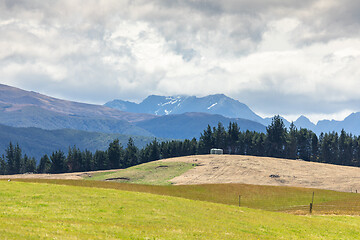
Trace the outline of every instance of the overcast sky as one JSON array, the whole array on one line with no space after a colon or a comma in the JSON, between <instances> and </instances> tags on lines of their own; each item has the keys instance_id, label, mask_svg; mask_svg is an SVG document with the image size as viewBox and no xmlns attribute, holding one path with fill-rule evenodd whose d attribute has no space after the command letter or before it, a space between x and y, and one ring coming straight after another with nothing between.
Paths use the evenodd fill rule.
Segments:
<instances>
[{"instance_id":1,"label":"overcast sky","mask_svg":"<svg viewBox=\"0 0 360 240\"><path fill-rule=\"evenodd\" d=\"M292 120L303 113L314 121L324 118L342 119L351 112L360 110L360 0L228 0L200 1L174 0L142 1L110 0L98 1L86 0L42 1L0 0L0 82L6 84L66 99L101 104L114 99L121 99L139 102L150 94L169 95L180 94L202 96L218 93L223 93L246 104L257 113L263 116L282 115Z\"/></svg>"}]
</instances>

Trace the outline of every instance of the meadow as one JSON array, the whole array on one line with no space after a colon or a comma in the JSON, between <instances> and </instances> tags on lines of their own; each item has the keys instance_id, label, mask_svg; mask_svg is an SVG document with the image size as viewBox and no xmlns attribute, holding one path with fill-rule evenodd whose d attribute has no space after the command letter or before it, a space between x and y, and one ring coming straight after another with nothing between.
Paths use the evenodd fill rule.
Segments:
<instances>
[{"instance_id":1,"label":"meadow","mask_svg":"<svg viewBox=\"0 0 360 240\"><path fill-rule=\"evenodd\" d=\"M170 180L186 172L195 166L194 164L182 162L177 162L163 163L159 161L155 161L138 165L117 171L118 172L102 172L89 175L92 177L85 177L85 179L90 180L99 180L114 179L118 182L133 183L141 184L162 185L169 185L171 184Z\"/></svg>"},{"instance_id":2,"label":"meadow","mask_svg":"<svg viewBox=\"0 0 360 240\"><path fill-rule=\"evenodd\" d=\"M199 201L175 197L144 193L94 187L68 186L56 184L0 181L0 239L7 239L151 239L357 239L360 233L360 216L310 215L301 216L278 212L274 212L203 201ZM97 181L80 181L85 185ZM153 186L169 188L174 186Z\"/></svg>"},{"instance_id":3,"label":"meadow","mask_svg":"<svg viewBox=\"0 0 360 240\"><path fill-rule=\"evenodd\" d=\"M195 167L195 163L181 162L168 162L156 161L113 172L93 172L80 175L87 176L84 180L50 179L16 179L0 181L0 239L175 239L357 239L360 232L360 194L317 189L283 186L271 186L229 183L225 184L173 185L170 180ZM309 214L309 206L314 193L313 213Z\"/></svg>"},{"instance_id":4,"label":"meadow","mask_svg":"<svg viewBox=\"0 0 360 240\"><path fill-rule=\"evenodd\" d=\"M294 187L268 186L241 184L213 184L191 185L156 185L123 183L103 181L73 180L51 179L17 179L16 181L53 184L84 187L113 189L127 191L149 193L159 195L178 197L194 200L225 204L228 205L239 206L239 194L240 196L240 206L250 208L270 211L285 212L300 215L304 215L309 214L309 205L312 200L312 196L314 192L314 201L313 214L322 215L326 214L349 215L360 215L360 194L340 192L335 191Z\"/></svg>"}]
</instances>

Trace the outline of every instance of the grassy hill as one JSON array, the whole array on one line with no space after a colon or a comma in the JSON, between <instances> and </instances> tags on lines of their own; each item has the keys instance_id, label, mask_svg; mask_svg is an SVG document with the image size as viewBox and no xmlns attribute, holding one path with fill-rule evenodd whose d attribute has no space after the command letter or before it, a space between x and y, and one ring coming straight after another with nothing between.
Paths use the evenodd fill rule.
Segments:
<instances>
[{"instance_id":1,"label":"grassy hill","mask_svg":"<svg viewBox=\"0 0 360 240\"><path fill-rule=\"evenodd\" d=\"M0 207L0 239L52 239L56 238L61 239L357 239L360 233L360 218L352 216L300 216L207 202L143 193L106 189L43 184L0 181L1 202ZM81 181L87 183L93 183L96 181Z\"/></svg>"},{"instance_id":2,"label":"grassy hill","mask_svg":"<svg viewBox=\"0 0 360 240\"><path fill-rule=\"evenodd\" d=\"M138 165L125 169L120 170L116 172L103 172L86 175L92 177L86 177L86 179L91 180L109 180L118 182L131 183L143 184L160 185L171 185L170 180L184 173L190 169L192 169L195 165L190 163L176 162L168 163L164 164L160 161L156 161Z\"/></svg>"}]
</instances>

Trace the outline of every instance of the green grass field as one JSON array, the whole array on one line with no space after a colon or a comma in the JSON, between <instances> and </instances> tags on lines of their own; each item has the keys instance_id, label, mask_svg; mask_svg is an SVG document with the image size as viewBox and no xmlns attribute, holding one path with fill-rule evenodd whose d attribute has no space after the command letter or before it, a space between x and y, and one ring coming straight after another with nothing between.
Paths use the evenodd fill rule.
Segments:
<instances>
[{"instance_id":1,"label":"green grass field","mask_svg":"<svg viewBox=\"0 0 360 240\"><path fill-rule=\"evenodd\" d=\"M114 179L111 181L130 183L144 184L159 185L170 185L171 183L169 180L184 173L194 167L194 165L190 163L178 162L172 162L164 163L156 161L156 162L145 163L115 172L111 172L99 173L94 174L89 178L84 179L91 180L99 180Z\"/></svg>"},{"instance_id":2,"label":"green grass field","mask_svg":"<svg viewBox=\"0 0 360 240\"><path fill-rule=\"evenodd\" d=\"M266 211L228 205L153 194L98 188L93 188L52 184L0 181L0 239L357 239L360 233L360 216L300 216L284 213ZM96 183L91 181L81 181L81 183ZM157 187L174 187L172 186L153 186Z\"/></svg>"},{"instance_id":3,"label":"green grass field","mask_svg":"<svg viewBox=\"0 0 360 240\"><path fill-rule=\"evenodd\" d=\"M47 183L87 187L106 188L129 191L150 193L183 198L238 206L239 202L239 194L241 197L241 206L257 209L272 211L278 211L297 214L309 214L309 204L312 200L312 193L315 192L313 214L360 215L360 194L339 192L333 191L314 189L290 187L269 186L265 186L241 184L217 184L195 185L172 185L162 186L135 184L118 183L114 182L79 180L68 180L20 179L16 181L24 181L42 183Z\"/></svg>"}]
</instances>

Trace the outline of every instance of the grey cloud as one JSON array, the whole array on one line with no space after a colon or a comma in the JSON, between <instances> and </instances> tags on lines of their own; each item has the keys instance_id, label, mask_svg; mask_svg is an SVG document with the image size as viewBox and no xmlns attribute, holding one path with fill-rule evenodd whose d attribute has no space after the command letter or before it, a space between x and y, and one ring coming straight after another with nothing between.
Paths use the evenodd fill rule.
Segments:
<instances>
[{"instance_id":1,"label":"grey cloud","mask_svg":"<svg viewBox=\"0 0 360 240\"><path fill-rule=\"evenodd\" d=\"M345 89L326 85L325 77L313 74L317 69L302 65L327 63L328 67L324 67L324 72L336 66L338 58L328 49L323 62L314 61L305 53L305 57L291 64L292 56L285 56L286 60L280 62L281 57L272 56L266 61L258 58L251 64L244 64L249 56L257 54L265 33L272 30L269 23L286 18L296 19L300 24L289 33L291 42L297 44L294 51L301 51L311 44L327 42L342 38L358 38L360 3L356 1L334 1L335 5L323 0L274 0L174 1L163 0L153 1L97 1L93 0L83 1L32 1L0 0L0 73L7 83L13 83L20 87L70 99L100 103L116 98L131 100L140 100L150 94L191 94L204 95L221 91L232 96L262 112L289 114L321 111L328 113L348 108L359 109L359 101L355 93L338 102L332 102L331 98L326 98L326 94L347 95ZM285 88L304 79L308 78L314 81L315 90L309 90L307 84L296 93ZM341 76L333 77L333 83L345 77L357 78L357 74L349 75L350 70L345 67L336 73ZM350 87L354 88L355 82Z\"/></svg>"}]
</instances>

